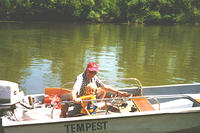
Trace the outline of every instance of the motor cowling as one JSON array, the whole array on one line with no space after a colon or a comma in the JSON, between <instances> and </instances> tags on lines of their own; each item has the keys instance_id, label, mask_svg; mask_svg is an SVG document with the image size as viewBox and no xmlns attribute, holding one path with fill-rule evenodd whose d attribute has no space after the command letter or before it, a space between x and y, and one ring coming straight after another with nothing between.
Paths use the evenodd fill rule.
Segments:
<instances>
[{"instance_id":1,"label":"motor cowling","mask_svg":"<svg viewBox=\"0 0 200 133\"><path fill-rule=\"evenodd\" d=\"M7 103L12 104L16 103L20 101L22 97L21 98L21 93L19 92L19 88L18 84L10 81L0 80L0 104Z\"/></svg>"},{"instance_id":2,"label":"motor cowling","mask_svg":"<svg viewBox=\"0 0 200 133\"><path fill-rule=\"evenodd\" d=\"M4 115L4 113L8 111L12 111L13 112L16 107L15 105L21 101L24 97L24 93L21 91L20 93L19 89L18 84L13 82L2 80L0 80L0 117Z\"/></svg>"}]
</instances>

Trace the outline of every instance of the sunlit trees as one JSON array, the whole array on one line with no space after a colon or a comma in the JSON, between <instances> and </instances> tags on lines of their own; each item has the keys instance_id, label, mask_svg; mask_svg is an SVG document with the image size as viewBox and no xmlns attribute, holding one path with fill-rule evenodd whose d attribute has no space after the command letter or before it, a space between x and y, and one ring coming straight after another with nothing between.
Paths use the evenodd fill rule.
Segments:
<instances>
[{"instance_id":1,"label":"sunlit trees","mask_svg":"<svg viewBox=\"0 0 200 133\"><path fill-rule=\"evenodd\" d=\"M0 0L0 20L20 20L24 21L29 20L41 20L62 21L66 21L87 22L85 21L94 22L115 22L119 23L123 22L140 23L149 23L153 24L164 23L170 24L179 23L200 23L200 0Z\"/></svg>"}]
</instances>

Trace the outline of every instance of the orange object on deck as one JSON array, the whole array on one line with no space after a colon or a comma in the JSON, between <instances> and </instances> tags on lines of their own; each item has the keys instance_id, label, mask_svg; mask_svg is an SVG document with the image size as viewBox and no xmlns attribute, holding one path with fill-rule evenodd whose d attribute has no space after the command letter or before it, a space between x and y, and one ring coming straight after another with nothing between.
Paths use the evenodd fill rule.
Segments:
<instances>
[{"instance_id":1,"label":"orange object on deck","mask_svg":"<svg viewBox=\"0 0 200 133\"><path fill-rule=\"evenodd\" d=\"M200 99L194 99L199 103L200 103Z\"/></svg>"},{"instance_id":2,"label":"orange object on deck","mask_svg":"<svg viewBox=\"0 0 200 133\"><path fill-rule=\"evenodd\" d=\"M58 95L58 96L67 94L72 92L72 90L61 88L45 88L45 94L50 95Z\"/></svg>"},{"instance_id":3,"label":"orange object on deck","mask_svg":"<svg viewBox=\"0 0 200 133\"><path fill-rule=\"evenodd\" d=\"M61 95L65 95L71 93L72 91L72 90L61 88L45 88L45 95L46 95L44 99L44 104L48 104L55 105L58 104L57 106L56 108L59 109L61 109L61 104L59 104L57 103L60 103L62 101L60 97Z\"/></svg>"},{"instance_id":4,"label":"orange object on deck","mask_svg":"<svg viewBox=\"0 0 200 133\"><path fill-rule=\"evenodd\" d=\"M155 109L154 108L147 98L134 98L136 99L132 99L132 100L140 112L147 111L154 111Z\"/></svg>"},{"instance_id":5,"label":"orange object on deck","mask_svg":"<svg viewBox=\"0 0 200 133\"><path fill-rule=\"evenodd\" d=\"M49 97L49 95L45 97L44 100L44 104L48 104L55 105L58 104L57 106L56 108L59 109L61 109L61 104L59 104L57 103L60 103L62 101L61 98L56 95L52 96L54 95L50 95Z\"/></svg>"}]
</instances>

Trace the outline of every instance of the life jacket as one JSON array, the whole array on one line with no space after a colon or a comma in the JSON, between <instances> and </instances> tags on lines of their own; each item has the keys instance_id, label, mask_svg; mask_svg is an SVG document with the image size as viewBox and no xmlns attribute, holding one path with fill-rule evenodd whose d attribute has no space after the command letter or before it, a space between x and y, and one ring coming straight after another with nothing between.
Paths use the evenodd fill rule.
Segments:
<instances>
[{"instance_id":1,"label":"life jacket","mask_svg":"<svg viewBox=\"0 0 200 133\"><path fill-rule=\"evenodd\" d=\"M96 100L96 96L94 95L87 95L85 96L81 96L80 99L83 100L93 100L95 101L89 101L87 107L88 112L92 115L95 114L98 109L97 102L95 100ZM82 114L86 114L83 108L81 109L80 113ZM84 106L82 102L81 105L83 107Z\"/></svg>"}]
</instances>

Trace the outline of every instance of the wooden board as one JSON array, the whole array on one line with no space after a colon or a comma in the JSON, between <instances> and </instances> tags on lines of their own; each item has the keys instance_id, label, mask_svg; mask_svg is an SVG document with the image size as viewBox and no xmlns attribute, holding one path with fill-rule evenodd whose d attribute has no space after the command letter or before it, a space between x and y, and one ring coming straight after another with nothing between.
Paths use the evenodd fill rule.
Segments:
<instances>
[{"instance_id":1,"label":"wooden board","mask_svg":"<svg viewBox=\"0 0 200 133\"><path fill-rule=\"evenodd\" d=\"M200 103L200 99L194 99L199 103Z\"/></svg>"},{"instance_id":2,"label":"wooden board","mask_svg":"<svg viewBox=\"0 0 200 133\"><path fill-rule=\"evenodd\" d=\"M138 108L139 112L148 111L154 111L155 109L154 108L147 98L134 98L136 99L132 99L132 100L137 108Z\"/></svg>"},{"instance_id":3,"label":"wooden board","mask_svg":"<svg viewBox=\"0 0 200 133\"><path fill-rule=\"evenodd\" d=\"M68 94L72 92L72 90L61 88L45 88L45 94L50 95L59 95L57 96Z\"/></svg>"}]
</instances>

